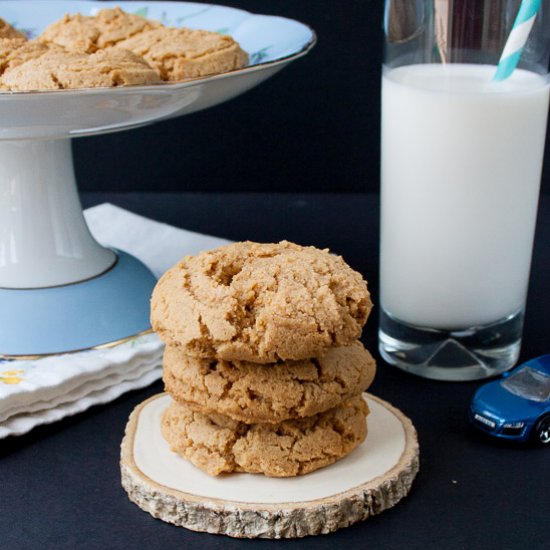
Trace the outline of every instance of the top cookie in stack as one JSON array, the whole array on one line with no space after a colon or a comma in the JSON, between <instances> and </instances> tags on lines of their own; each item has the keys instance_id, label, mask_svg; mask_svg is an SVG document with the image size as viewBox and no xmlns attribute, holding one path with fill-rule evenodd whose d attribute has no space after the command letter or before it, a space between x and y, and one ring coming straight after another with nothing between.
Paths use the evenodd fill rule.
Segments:
<instances>
[{"instance_id":1,"label":"top cookie in stack","mask_svg":"<svg viewBox=\"0 0 550 550\"><path fill-rule=\"evenodd\" d=\"M284 241L277 244L237 243L195 256L186 257L161 278L153 295L151 320L153 328L166 343L179 347L192 357L270 363L280 360L297 360L323 356L330 347L347 345L358 339L372 307L366 282L339 257L313 247L303 247Z\"/></svg>"},{"instance_id":2,"label":"top cookie in stack","mask_svg":"<svg viewBox=\"0 0 550 550\"><path fill-rule=\"evenodd\" d=\"M152 301L152 326L167 344L164 360L164 383L174 400L163 415L163 433L173 449L210 474L215 475L224 472L250 472L282 477L304 474L329 464L348 454L363 441L367 434L366 417L368 409L360 394L372 383L375 371L374 360L358 340L372 306L365 281L340 258L326 251L285 242L270 245L247 242L231 245L184 259L165 274L155 288Z\"/></svg>"}]
</instances>

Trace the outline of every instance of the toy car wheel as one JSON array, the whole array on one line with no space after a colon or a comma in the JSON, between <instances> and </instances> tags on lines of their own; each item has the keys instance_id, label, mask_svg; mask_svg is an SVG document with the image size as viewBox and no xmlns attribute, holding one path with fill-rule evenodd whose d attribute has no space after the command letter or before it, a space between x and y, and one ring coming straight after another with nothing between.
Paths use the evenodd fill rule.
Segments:
<instances>
[{"instance_id":1,"label":"toy car wheel","mask_svg":"<svg viewBox=\"0 0 550 550\"><path fill-rule=\"evenodd\" d=\"M540 419L537 423L535 427L534 433L536 441L541 444L546 445L550 444L550 415L546 415Z\"/></svg>"}]
</instances>

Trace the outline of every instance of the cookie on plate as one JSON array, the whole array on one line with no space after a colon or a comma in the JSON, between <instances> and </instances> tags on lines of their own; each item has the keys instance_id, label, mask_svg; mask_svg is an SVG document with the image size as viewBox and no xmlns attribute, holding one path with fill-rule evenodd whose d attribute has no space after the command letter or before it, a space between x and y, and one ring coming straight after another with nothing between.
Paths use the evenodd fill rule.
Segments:
<instances>
[{"instance_id":1,"label":"cookie on plate","mask_svg":"<svg viewBox=\"0 0 550 550\"><path fill-rule=\"evenodd\" d=\"M237 243L185 258L163 275L152 294L151 319L153 328L166 343L181 347L183 352L194 357L217 358L229 361L242 360L257 363L272 363L282 360L296 360L322 356L329 348L348 345L359 337L372 307L367 286L361 275L350 268L341 257L313 247L304 247L284 241L277 244Z\"/></svg>"},{"instance_id":2,"label":"cookie on plate","mask_svg":"<svg viewBox=\"0 0 550 550\"><path fill-rule=\"evenodd\" d=\"M26 40L26 36L21 32L16 29L5 21L4 19L0 18L0 38L15 39L22 39Z\"/></svg>"},{"instance_id":3,"label":"cookie on plate","mask_svg":"<svg viewBox=\"0 0 550 550\"><path fill-rule=\"evenodd\" d=\"M14 53L24 45L27 44L27 40L20 38L0 38L0 74L8 67L8 63L10 58Z\"/></svg>"},{"instance_id":4,"label":"cookie on plate","mask_svg":"<svg viewBox=\"0 0 550 550\"><path fill-rule=\"evenodd\" d=\"M233 472L262 473L271 477L288 477L306 474L333 463L350 453L364 440L367 434L366 416L369 410L364 399L359 396L329 411L298 420L290 420L277 424L245 424L217 414L207 415L193 411L186 406L173 402L163 414L161 427L163 435L173 450L210 475Z\"/></svg>"},{"instance_id":5,"label":"cookie on plate","mask_svg":"<svg viewBox=\"0 0 550 550\"><path fill-rule=\"evenodd\" d=\"M4 39L0 38L0 74L2 74L8 69L13 68L28 61L37 59L46 54L56 52L60 54L65 53L64 49L56 45L45 44L35 40L29 41L25 39L16 38L10 39Z\"/></svg>"},{"instance_id":6,"label":"cookie on plate","mask_svg":"<svg viewBox=\"0 0 550 550\"><path fill-rule=\"evenodd\" d=\"M3 88L13 91L44 90L54 90L74 88L108 87L130 85L151 84L159 81L157 73L141 58L126 50L102 50L90 55L74 52L66 52L60 47L49 46L50 50L38 57L7 69L2 76L0 83Z\"/></svg>"},{"instance_id":7,"label":"cookie on plate","mask_svg":"<svg viewBox=\"0 0 550 550\"><path fill-rule=\"evenodd\" d=\"M196 411L207 414L219 413L245 423L278 423L288 419L310 416L334 407L366 390L372 382L376 370L374 359L359 341L347 347L331 348L322 358L282 362L264 365L241 361L233 362L195 358L185 355L179 347L167 346L164 356L163 377L166 391L177 401Z\"/></svg>"},{"instance_id":8,"label":"cookie on plate","mask_svg":"<svg viewBox=\"0 0 550 550\"><path fill-rule=\"evenodd\" d=\"M71 51L90 53L113 46L122 41L142 32L162 26L159 22L153 21L134 14L127 13L116 6L116 8L100 10L95 16L87 16L79 14L71 15L67 14L61 19L48 26L39 37L41 41L60 45Z\"/></svg>"},{"instance_id":9,"label":"cookie on plate","mask_svg":"<svg viewBox=\"0 0 550 550\"><path fill-rule=\"evenodd\" d=\"M186 28L174 28L160 27L149 31L140 33L133 37L118 43L118 46L128 49L145 58L151 65L157 69L162 79L166 81L178 81L197 77L226 72L246 66L248 62L248 54L241 49L238 43L229 36L203 30L193 30Z\"/></svg>"}]
</instances>

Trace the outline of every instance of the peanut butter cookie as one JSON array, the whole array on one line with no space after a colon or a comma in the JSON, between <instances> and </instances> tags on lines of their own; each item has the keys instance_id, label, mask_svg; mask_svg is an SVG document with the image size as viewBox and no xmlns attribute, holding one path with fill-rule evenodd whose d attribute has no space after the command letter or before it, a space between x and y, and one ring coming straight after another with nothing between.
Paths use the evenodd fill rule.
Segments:
<instances>
[{"instance_id":1,"label":"peanut butter cookie","mask_svg":"<svg viewBox=\"0 0 550 550\"><path fill-rule=\"evenodd\" d=\"M13 91L44 90L53 90L75 88L108 87L130 85L151 84L159 81L157 73L141 58L126 50L103 50L91 55L73 52L65 52L62 48L56 47L36 58L6 69L0 80L0 84L3 88Z\"/></svg>"},{"instance_id":2,"label":"peanut butter cookie","mask_svg":"<svg viewBox=\"0 0 550 550\"><path fill-rule=\"evenodd\" d=\"M153 292L151 314L152 327L166 343L181 347L184 353L195 357L250 361L256 363L272 363L282 360L296 360L322 356L329 348L348 345L359 337L372 307L366 282L339 257L313 247L302 247L285 241L277 244L237 243L185 258L163 275Z\"/></svg>"},{"instance_id":3,"label":"peanut butter cookie","mask_svg":"<svg viewBox=\"0 0 550 550\"><path fill-rule=\"evenodd\" d=\"M238 472L261 473L271 477L288 477L306 474L335 462L348 454L364 440L367 434L366 416L368 412L367 403L359 396L329 411L298 420L288 420L279 424L260 424L248 425L217 414L207 415L193 411L179 403L172 403L163 414L161 427L163 435L173 450L207 473L214 476L226 472Z\"/></svg>"},{"instance_id":4,"label":"peanut butter cookie","mask_svg":"<svg viewBox=\"0 0 550 550\"><path fill-rule=\"evenodd\" d=\"M288 419L310 416L334 407L366 390L372 382L375 372L375 361L359 341L347 347L332 348L321 358L262 365L240 361L232 362L194 358L186 355L178 348L170 346L165 349L163 376L166 391L177 401L195 411L207 414L218 413L249 424L258 423L278 423Z\"/></svg>"},{"instance_id":5,"label":"peanut butter cookie","mask_svg":"<svg viewBox=\"0 0 550 550\"><path fill-rule=\"evenodd\" d=\"M153 21L134 14L127 13L118 8L100 10L95 16L86 16L79 14L65 16L46 28L39 38L42 42L54 43L64 47L70 51L93 53L98 50L110 47L139 33L162 26L159 22Z\"/></svg>"},{"instance_id":6,"label":"peanut butter cookie","mask_svg":"<svg viewBox=\"0 0 550 550\"><path fill-rule=\"evenodd\" d=\"M20 48L27 43L25 39L17 38L0 38L0 74L4 72L8 65L8 61L15 51Z\"/></svg>"},{"instance_id":7,"label":"peanut butter cookie","mask_svg":"<svg viewBox=\"0 0 550 550\"><path fill-rule=\"evenodd\" d=\"M16 29L5 21L4 19L0 18L0 38L15 39L22 39L27 40L24 34Z\"/></svg>"},{"instance_id":8,"label":"peanut butter cookie","mask_svg":"<svg viewBox=\"0 0 550 550\"><path fill-rule=\"evenodd\" d=\"M33 59L37 59L45 54L54 52L63 53L64 51L62 48L55 45L50 45L44 44L35 40L29 41L20 38L4 39L0 38L0 75L4 73L7 69L15 67Z\"/></svg>"},{"instance_id":9,"label":"peanut butter cookie","mask_svg":"<svg viewBox=\"0 0 550 550\"><path fill-rule=\"evenodd\" d=\"M237 42L229 36L202 30L193 30L185 28L171 28L161 27L156 29L140 33L129 39L119 42L118 46L128 49L145 58L151 65L157 69L162 79L168 81L178 81L190 78L225 72L243 67L248 64L248 54L241 49Z\"/></svg>"}]
</instances>

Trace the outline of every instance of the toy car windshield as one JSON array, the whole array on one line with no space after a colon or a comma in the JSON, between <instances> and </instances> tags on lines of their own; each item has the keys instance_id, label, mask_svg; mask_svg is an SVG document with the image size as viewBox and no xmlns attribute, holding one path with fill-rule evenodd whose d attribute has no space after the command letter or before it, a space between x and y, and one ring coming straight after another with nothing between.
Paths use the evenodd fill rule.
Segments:
<instances>
[{"instance_id":1,"label":"toy car windshield","mask_svg":"<svg viewBox=\"0 0 550 550\"><path fill-rule=\"evenodd\" d=\"M510 392L523 398L539 402L544 402L550 398L550 376L536 369L527 366L501 381L501 385Z\"/></svg>"}]
</instances>

